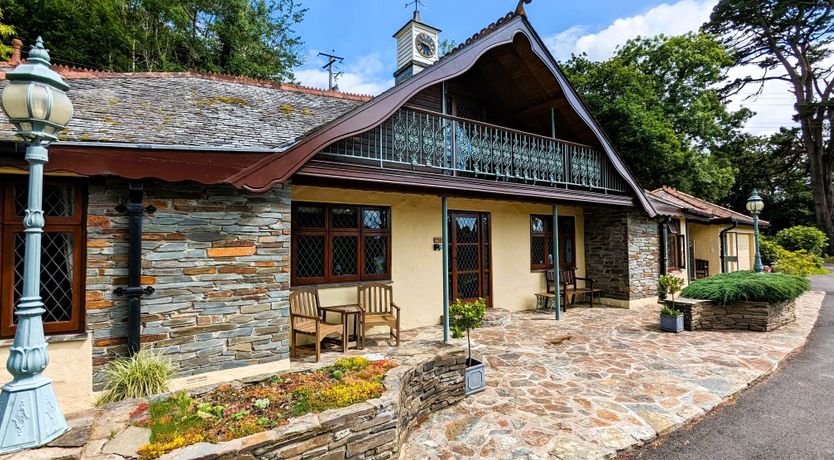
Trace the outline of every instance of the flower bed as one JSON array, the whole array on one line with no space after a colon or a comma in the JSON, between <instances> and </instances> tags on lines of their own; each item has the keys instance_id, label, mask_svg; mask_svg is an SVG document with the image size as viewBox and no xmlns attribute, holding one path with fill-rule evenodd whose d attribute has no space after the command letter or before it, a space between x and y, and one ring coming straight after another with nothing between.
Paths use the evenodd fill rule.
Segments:
<instances>
[{"instance_id":1,"label":"flower bed","mask_svg":"<svg viewBox=\"0 0 834 460\"><path fill-rule=\"evenodd\" d=\"M223 385L209 392L196 397L183 392L162 400L151 402L147 409L147 415L137 423L151 428L151 443L144 446L137 452L145 459L156 458L169 451L200 442L216 443L244 437L286 424L291 417L349 406L381 396L384 390L382 380L388 370L397 367L395 363L385 360L370 361L360 357L340 359L335 364L313 371L281 374L256 384Z\"/></svg>"}]
</instances>

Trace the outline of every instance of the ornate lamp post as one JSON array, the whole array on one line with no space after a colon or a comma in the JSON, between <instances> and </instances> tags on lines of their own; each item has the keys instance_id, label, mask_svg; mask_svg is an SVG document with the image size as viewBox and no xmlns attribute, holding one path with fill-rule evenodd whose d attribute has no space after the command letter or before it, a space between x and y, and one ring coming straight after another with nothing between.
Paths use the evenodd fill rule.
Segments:
<instances>
[{"instance_id":1,"label":"ornate lamp post","mask_svg":"<svg viewBox=\"0 0 834 460\"><path fill-rule=\"evenodd\" d=\"M747 210L750 212L753 218L754 228L755 251L754 273L762 273L763 269L763 265L761 259L759 240L758 216L764 207L764 203L758 192L754 189L751 195L748 199L746 205Z\"/></svg>"},{"instance_id":2,"label":"ornate lamp post","mask_svg":"<svg viewBox=\"0 0 834 460\"><path fill-rule=\"evenodd\" d=\"M22 295L16 307L17 328L6 366L13 377L12 381L3 386L0 395L0 454L43 445L69 430L58 404L52 385L52 380L42 375L48 363L47 346L44 335L42 317L45 311L40 295L41 239L44 220L42 208L43 170L48 158L47 146L67 124L73 116L73 106L65 92L69 87L51 67L48 52L39 37L29 54L27 63L19 65L12 71L5 73L9 83L2 93L2 108L17 130L16 134L28 142L25 157L30 167L27 208L24 215L25 251Z\"/></svg>"}]
</instances>

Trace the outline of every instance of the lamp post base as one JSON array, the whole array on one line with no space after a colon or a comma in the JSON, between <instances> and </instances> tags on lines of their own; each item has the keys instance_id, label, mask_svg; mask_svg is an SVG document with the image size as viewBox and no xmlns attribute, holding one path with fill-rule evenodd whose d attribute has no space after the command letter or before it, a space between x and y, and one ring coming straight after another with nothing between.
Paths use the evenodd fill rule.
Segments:
<instances>
[{"instance_id":1,"label":"lamp post base","mask_svg":"<svg viewBox=\"0 0 834 460\"><path fill-rule=\"evenodd\" d=\"M9 383L3 386L0 395L0 412L3 418L0 422L0 454L4 454L43 445L66 433L69 429L58 404L50 378L39 375L34 378Z\"/></svg>"}]
</instances>

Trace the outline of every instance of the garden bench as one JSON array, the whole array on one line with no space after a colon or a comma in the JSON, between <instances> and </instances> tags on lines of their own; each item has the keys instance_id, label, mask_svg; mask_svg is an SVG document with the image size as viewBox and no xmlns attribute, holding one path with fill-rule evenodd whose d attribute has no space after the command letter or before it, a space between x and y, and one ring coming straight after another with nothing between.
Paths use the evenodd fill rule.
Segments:
<instances>
[{"instance_id":1,"label":"garden bench","mask_svg":"<svg viewBox=\"0 0 834 460\"><path fill-rule=\"evenodd\" d=\"M389 327L389 338L396 339L396 346L399 346L400 338L400 309L393 301L393 291L390 285L379 283L373 283L369 284L358 286L358 304L363 312L360 320L362 323L361 327L363 336L368 327L385 326Z\"/></svg>"},{"instance_id":2,"label":"garden bench","mask_svg":"<svg viewBox=\"0 0 834 460\"><path fill-rule=\"evenodd\" d=\"M593 308L594 295L599 295L603 290L594 287L594 280L586 277L577 277L575 269L565 269L559 271L560 279L559 278L560 289L560 293L562 297L562 304L563 310L568 303L568 296L570 296L570 303L573 304L577 295L581 296L588 296L590 301L590 307ZM547 295L555 297L553 289L554 283L554 270L546 270L547 293L537 294L537 297ZM581 287L577 285L579 280L584 281L586 286Z\"/></svg>"},{"instance_id":3,"label":"garden bench","mask_svg":"<svg viewBox=\"0 0 834 460\"><path fill-rule=\"evenodd\" d=\"M314 354L318 363L320 357L321 341L327 336L334 333L340 333L343 351L346 347L346 337L343 324L327 323L321 311L318 291L314 289L296 289L291 292L289 297L290 307L290 347L291 357L296 357L298 353ZM315 351L313 352L298 347L296 334L312 336L315 342Z\"/></svg>"}]
</instances>

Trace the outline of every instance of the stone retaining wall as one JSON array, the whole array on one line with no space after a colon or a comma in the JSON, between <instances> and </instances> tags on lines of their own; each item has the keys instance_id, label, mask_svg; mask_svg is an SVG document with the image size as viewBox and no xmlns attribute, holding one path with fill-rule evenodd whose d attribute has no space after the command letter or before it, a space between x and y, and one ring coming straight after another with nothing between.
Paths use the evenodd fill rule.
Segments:
<instances>
[{"instance_id":1,"label":"stone retaining wall","mask_svg":"<svg viewBox=\"0 0 834 460\"><path fill-rule=\"evenodd\" d=\"M382 397L344 408L331 410L316 414L309 414L291 420L287 426L218 444L198 443L166 454L160 459L175 460L188 460L221 458L248 459L314 459L325 460L348 459L396 459L401 444L406 440L409 430L423 417L456 403L463 398L465 357L463 350L456 347L441 352L434 357L413 366L403 365L388 372L383 382L386 388Z\"/></svg>"},{"instance_id":2,"label":"stone retaining wall","mask_svg":"<svg viewBox=\"0 0 834 460\"><path fill-rule=\"evenodd\" d=\"M709 301L689 299L676 299L675 306L684 313L684 330L717 330L728 329L747 330L764 332L773 330L796 320L795 307L795 301L772 304L765 302L739 302L724 306L717 305ZM666 300L666 305L671 306L671 300Z\"/></svg>"},{"instance_id":3,"label":"stone retaining wall","mask_svg":"<svg viewBox=\"0 0 834 460\"><path fill-rule=\"evenodd\" d=\"M142 298L141 343L162 350L174 361L177 378L200 373L288 359L288 303L290 240L290 185L278 186L259 194L242 192L228 186L205 186L194 183L169 183L145 180L145 204L156 206L156 212L143 218L142 255L143 264L142 286L154 286L157 292ZM115 209L127 200L127 180L107 180L90 183L87 218L86 324L93 337L94 388L100 390L103 365L126 352L127 318L126 298L114 296L113 289L127 284L128 217Z\"/></svg>"}]
</instances>

